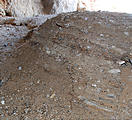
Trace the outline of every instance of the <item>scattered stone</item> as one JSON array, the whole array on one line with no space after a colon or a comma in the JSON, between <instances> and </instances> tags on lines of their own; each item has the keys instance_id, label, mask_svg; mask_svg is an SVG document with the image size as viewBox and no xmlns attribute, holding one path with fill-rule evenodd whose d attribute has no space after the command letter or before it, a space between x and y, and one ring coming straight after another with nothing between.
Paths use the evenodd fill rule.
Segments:
<instances>
[{"instance_id":1,"label":"scattered stone","mask_svg":"<svg viewBox=\"0 0 132 120\"><path fill-rule=\"evenodd\" d=\"M20 67L19 65L18 70L20 70L21 72L22 68L21 65Z\"/></svg>"},{"instance_id":2,"label":"scattered stone","mask_svg":"<svg viewBox=\"0 0 132 120\"><path fill-rule=\"evenodd\" d=\"M103 90L101 88L97 88L97 92L99 93Z\"/></svg>"},{"instance_id":3,"label":"scattered stone","mask_svg":"<svg viewBox=\"0 0 132 120\"><path fill-rule=\"evenodd\" d=\"M113 69L109 71L108 72L112 74L116 74L121 72L120 69Z\"/></svg>"},{"instance_id":4,"label":"scattered stone","mask_svg":"<svg viewBox=\"0 0 132 120\"><path fill-rule=\"evenodd\" d=\"M117 62L119 65L123 65L127 63L124 61L119 61Z\"/></svg>"},{"instance_id":5,"label":"scattered stone","mask_svg":"<svg viewBox=\"0 0 132 120\"><path fill-rule=\"evenodd\" d=\"M80 70L83 68L79 67L77 68Z\"/></svg>"},{"instance_id":6,"label":"scattered stone","mask_svg":"<svg viewBox=\"0 0 132 120\"><path fill-rule=\"evenodd\" d=\"M75 56L81 56L83 54L80 53Z\"/></svg>"},{"instance_id":7,"label":"scattered stone","mask_svg":"<svg viewBox=\"0 0 132 120\"><path fill-rule=\"evenodd\" d=\"M87 46L87 50L92 48L91 47L91 46Z\"/></svg>"},{"instance_id":8,"label":"scattered stone","mask_svg":"<svg viewBox=\"0 0 132 120\"><path fill-rule=\"evenodd\" d=\"M129 36L129 33L128 32L124 32L125 35L128 36Z\"/></svg>"},{"instance_id":9,"label":"scattered stone","mask_svg":"<svg viewBox=\"0 0 132 120\"><path fill-rule=\"evenodd\" d=\"M39 85L40 81L40 80L38 80L37 82Z\"/></svg>"},{"instance_id":10,"label":"scattered stone","mask_svg":"<svg viewBox=\"0 0 132 120\"><path fill-rule=\"evenodd\" d=\"M107 97L111 98L115 98L115 95L113 94L107 94Z\"/></svg>"},{"instance_id":11,"label":"scattered stone","mask_svg":"<svg viewBox=\"0 0 132 120\"><path fill-rule=\"evenodd\" d=\"M90 85L93 87L97 87L97 85L95 84Z\"/></svg>"},{"instance_id":12,"label":"scattered stone","mask_svg":"<svg viewBox=\"0 0 132 120\"><path fill-rule=\"evenodd\" d=\"M85 103L85 104L96 107L99 109L101 109L108 112L113 112L113 110L111 109L106 108L99 105L94 102L92 102L87 99L83 96L79 96L77 97Z\"/></svg>"},{"instance_id":13,"label":"scattered stone","mask_svg":"<svg viewBox=\"0 0 132 120\"><path fill-rule=\"evenodd\" d=\"M110 19L109 22L114 23L115 21Z\"/></svg>"},{"instance_id":14,"label":"scattered stone","mask_svg":"<svg viewBox=\"0 0 132 120\"><path fill-rule=\"evenodd\" d=\"M51 96L48 94L45 96L48 98Z\"/></svg>"},{"instance_id":15,"label":"scattered stone","mask_svg":"<svg viewBox=\"0 0 132 120\"><path fill-rule=\"evenodd\" d=\"M47 46L46 49L46 53L49 55L51 52Z\"/></svg>"},{"instance_id":16,"label":"scattered stone","mask_svg":"<svg viewBox=\"0 0 132 120\"><path fill-rule=\"evenodd\" d=\"M4 105L5 103L5 101L3 100L1 100L1 104Z\"/></svg>"},{"instance_id":17,"label":"scattered stone","mask_svg":"<svg viewBox=\"0 0 132 120\"><path fill-rule=\"evenodd\" d=\"M91 27L93 26L88 26L89 29L93 28Z\"/></svg>"},{"instance_id":18,"label":"scattered stone","mask_svg":"<svg viewBox=\"0 0 132 120\"><path fill-rule=\"evenodd\" d=\"M104 34L100 34L100 37L104 37Z\"/></svg>"},{"instance_id":19,"label":"scattered stone","mask_svg":"<svg viewBox=\"0 0 132 120\"><path fill-rule=\"evenodd\" d=\"M50 97L52 100L54 98L56 94L54 92Z\"/></svg>"},{"instance_id":20,"label":"scattered stone","mask_svg":"<svg viewBox=\"0 0 132 120\"><path fill-rule=\"evenodd\" d=\"M84 18L86 22L88 19L87 17Z\"/></svg>"},{"instance_id":21,"label":"scattered stone","mask_svg":"<svg viewBox=\"0 0 132 120\"><path fill-rule=\"evenodd\" d=\"M81 87L78 87L79 90L81 90Z\"/></svg>"},{"instance_id":22,"label":"scattered stone","mask_svg":"<svg viewBox=\"0 0 132 120\"><path fill-rule=\"evenodd\" d=\"M8 43L4 43L4 47L7 47L8 45Z\"/></svg>"}]
</instances>

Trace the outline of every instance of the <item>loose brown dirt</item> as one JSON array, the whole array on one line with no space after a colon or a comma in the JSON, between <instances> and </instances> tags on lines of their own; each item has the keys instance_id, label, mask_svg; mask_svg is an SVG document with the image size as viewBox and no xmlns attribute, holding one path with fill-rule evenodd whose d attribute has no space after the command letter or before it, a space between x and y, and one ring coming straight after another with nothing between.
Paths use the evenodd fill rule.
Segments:
<instances>
[{"instance_id":1,"label":"loose brown dirt","mask_svg":"<svg viewBox=\"0 0 132 120\"><path fill-rule=\"evenodd\" d=\"M75 12L69 13L61 14L54 18L48 20L36 30L32 31L24 38L19 40L15 45L16 46L11 52L7 51L5 61L3 61L1 56L0 73L0 119L3 120L131 120L132 118L132 51L132 16L128 14L124 14L103 12Z\"/></svg>"}]
</instances>

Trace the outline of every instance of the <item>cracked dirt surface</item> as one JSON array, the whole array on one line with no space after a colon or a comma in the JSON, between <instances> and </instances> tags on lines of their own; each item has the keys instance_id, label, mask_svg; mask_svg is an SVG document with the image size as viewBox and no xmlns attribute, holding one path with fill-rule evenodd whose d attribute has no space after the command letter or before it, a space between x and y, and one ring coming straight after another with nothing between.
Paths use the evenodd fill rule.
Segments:
<instances>
[{"instance_id":1,"label":"cracked dirt surface","mask_svg":"<svg viewBox=\"0 0 132 120\"><path fill-rule=\"evenodd\" d=\"M24 38L17 41L16 45L20 47L10 52L8 50L6 60L0 63L0 105L0 114L2 120L131 120L132 118L132 66L132 16L129 14L125 14L102 12L74 12L72 13L61 14L54 18L50 19L39 27L37 31L32 31Z\"/></svg>"}]
</instances>

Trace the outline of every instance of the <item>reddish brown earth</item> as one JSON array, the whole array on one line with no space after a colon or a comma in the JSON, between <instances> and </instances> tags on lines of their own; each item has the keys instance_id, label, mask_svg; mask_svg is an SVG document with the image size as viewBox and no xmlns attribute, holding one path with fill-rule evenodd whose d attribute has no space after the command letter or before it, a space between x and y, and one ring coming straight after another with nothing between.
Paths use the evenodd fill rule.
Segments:
<instances>
[{"instance_id":1,"label":"reddish brown earth","mask_svg":"<svg viewBox=\"0 0 132 120\"><path fill-rule=\"evenodd\" d=\"M0 72L0 78L1 82L0 93L0 119L3 120L131 120L132 118L132 51L132 16L128 14L124 14L103 12L86 12L82 13L76 12L58 15L57 17L48 20L37 29L39 30L32 31L24 38L19 40L12 51L5 52L6 60L1 55Z\"/></svg>"}]
</instances>

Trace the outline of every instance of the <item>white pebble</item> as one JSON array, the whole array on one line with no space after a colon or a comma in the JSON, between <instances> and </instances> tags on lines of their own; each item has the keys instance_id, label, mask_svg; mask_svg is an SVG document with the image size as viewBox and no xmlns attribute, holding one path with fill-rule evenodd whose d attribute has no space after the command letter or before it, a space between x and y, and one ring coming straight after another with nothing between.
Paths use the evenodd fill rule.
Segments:
<instances>
[{"instance_id":1,"label":"white pebble","mask_svg":"<svg viewBox=\"0 0 132 120\"><path fill-rule=\"evenodd\" d=\"M114 20L108 20L112 23L114 23Z\"/></svg>"},{"instance_id":2,"label":"white pebble","mask_svg":"<svg viewBox=\"0 0 132 120\"><path fill-rule=\"evenodd\" d=\"M83 68L80 67L77 69L81 70Z\"/></svg>"},{"instance_id":3,"label":"white pebble","mask_svg":"<svg viewBox=\"0 0 132 120\"><path fill-rule=\"evenodd\" d=\"M125 61L119 61L117 62L120 66L121 65L125 64Z\"/></svg>"},{"instance_id":4,"label":"white pebble","mask_svg":"<svg viewBox=\"0 0 132 120\"><path fill-rule=\"evenodd\" d=\"M40 81L40 80L38 80L37 82L39 85Z\"/></svg>"},{"instance_id":5,"label":"white pebble","mask_svg":"<svg viewBox=\"0 0 132 120\"><path fill-rule=\"evenodd\" d=\"M86 22L88 19L86 16L85 18Z\"/></svg>"},{"instance_id":6,"label":"white pebble","mask_svg":"<svg viewBox=\"0 0 132 120\"><path fill-rule=\"evenodd\" d=\"M129 33L128 32L124 32L125 35L128 36L129 36Z\"/></svg>"},{"instance_id":7,"label":"white pebble","mask_svg":"<svg viewBox=\"0 0 132 120\"><path fill-rule=\"evenodd\" d=\"M49 55L51 52L48 50L45 52Z\"/></svg>"},{"instance_id":8,"label":"white pebble","mask_svg":"<svg viewBox=\"0 0 132 120\"><path fill-rule=\"evenodd\" d=\"M81 87L78 87L79 90L81 90Z\"/></svg>"},{"instance_id":9,"label":"white pebble","mask_svg":"<svg viewBox=\"0 0 132 120\"><path fill-rule=\"evenodd\" d=\"M97 85L96 84L92 84L92 87L97 87Z\"/></svg>"},{"instance_id":10,"label":"white pebble","mask_svg":"<svg viewBox=\"0 0 132 120\"><path fill-rule=\"evenodd\" d=\"M18 70L22 70L22 67L20 66L19 65Z\"/></svg>"},{"instance_id":11,"label":"white pebble","mask_svg":"<svg viewBox=\"0 0 132 120\"><path fill-rule=\"evenodd\" d=\"M51 99L55 97L56 94L54 92L50 97Z\"/></svg>"},{"instance_id":12,"label":"white pebble","mask_svg":"<svg viewBox=\"0 0 132 120\"><path fill-rule=\"evenodd\" d=\"M109 71L108 72L112 74L116 74L121 72L120 69L113 69Z\"/></svg>"},{"instance_id":13,"label":"white pebble","mask_svg":"<svg viewBox=\"0 0 132 120\"><path fill-rule=\"evenodd\" d=\"M104 37L104 34L100 34L100 37Z\"/></svg>"},{"instance_id":14,"label":"white pebble","mask_svg":"<svg viewBox=\"0 0 132 120\"><path fill-rule=\"evenodd\" d=\"M48 94L45 96L48 98L51 96Z\"/></svg>"},{"instance_id":15,"label":"white pebble","mask_svg":"<svg viewBox=\"0 0 132 120\"><path fill-rule=\"evenodd\" d=\"M87 45L87 49L90 49L92 47L88 46Z\"/></svg>"},{"instance_id":16,"label":"white pebble","mask_svg":"<svg viewBox=\"0 0 132 120\"><path fill-rule=\"evenodd\" d=\"M5 103L4 99L3 101L2 99L1 104L4 105Z\"/></svg>"}]
</instances>

